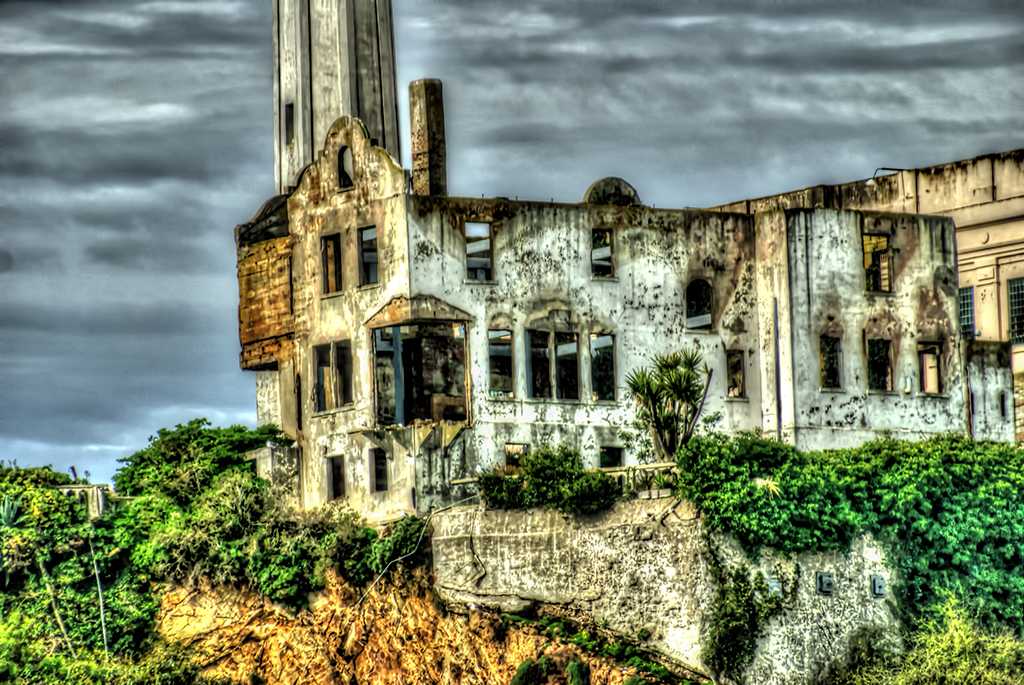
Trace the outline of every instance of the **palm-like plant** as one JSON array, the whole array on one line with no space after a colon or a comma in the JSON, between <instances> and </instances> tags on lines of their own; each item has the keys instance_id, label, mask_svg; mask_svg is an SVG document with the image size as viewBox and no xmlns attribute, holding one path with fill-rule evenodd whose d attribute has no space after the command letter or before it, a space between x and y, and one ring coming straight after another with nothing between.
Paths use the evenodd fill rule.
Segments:
<instances>
[{"instance_id":1,"label":"palm-like plant","mask_svg":"<svg viewBox=\"0 0 1024 685\"><path fill-rule=\"evenodd\" d=\"M20 497L12 500L10 496L6 495L2 503L0 503L0 528L17 528L24 522L25 516L24 514L19 515L18 512L21 501Z\"/></svg>"},{"instance_id":2,"label":"palm-like plant","mask_svg":"<svg viewBox=\"0 0 1024 685\"><path fill-rule=\"evenodd\" d=\"M633 399L637 418L648 427L657 460L663 462L673 460L676 450L691 438L703 408L713 371L703 361L701 354L695 350L684 350L668 355L658 355L653 358L653 369L639 368L626 375L628 397Z\"/></svg>"}]
</instances>

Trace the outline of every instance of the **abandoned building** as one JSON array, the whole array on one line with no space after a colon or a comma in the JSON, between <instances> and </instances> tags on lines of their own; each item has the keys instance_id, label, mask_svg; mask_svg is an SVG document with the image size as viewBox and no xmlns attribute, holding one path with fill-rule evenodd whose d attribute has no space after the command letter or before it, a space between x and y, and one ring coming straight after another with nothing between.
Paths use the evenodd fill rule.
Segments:
<instances>
[{"instance_id":1,"label":"abandoned building","mask_svg":"<svg viewBox=\"0 0 1024 685\"><path fill-rule=\"evenodd\" d=\"M986 439L1013 439L1009 344L963 334L954 219L915 205L909 214L889 200L890 182L855 186L838 201L751 202L707 210L644 207L636 190L617 177L595 181L578 204L447 197L445 129L441 83L427 78L410 85L412 172L402 169L398 149L389 2L367 0L339 4L280 0L275 3L276 162L279 191L250 222L237 227L241 367L256 372L258 421L279 425L295 445L265 448L256 454L260 474L291 483L300 506L309 507L342 498L368 518L431 509L471 496L476 486L457 483L483 468L514 462L533 446L562 441L579 448L588 467L616 467L633 461L617 435L633 416L624 378L657 355L695 347L713 372L704 412L721 412L723 431L759 430L806 449L855 445L884 433L912 439L953 430Z\"/></svg>"}]
</instances>

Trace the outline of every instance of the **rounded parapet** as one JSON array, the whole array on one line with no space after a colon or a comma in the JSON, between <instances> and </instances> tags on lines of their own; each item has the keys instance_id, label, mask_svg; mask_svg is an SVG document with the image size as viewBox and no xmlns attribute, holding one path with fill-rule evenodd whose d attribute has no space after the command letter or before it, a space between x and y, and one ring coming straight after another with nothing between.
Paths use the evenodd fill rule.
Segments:
<instances>
[{"instance_id":1,"label":"rounded parapet","mask_svg":"<svg viewBox=\"0 0 1024 685\"><path fill-rule=\"evenodd\" d=\"M594 182L586 191L583 202L589 204L627 206L638 206L642 204L637 192L629 183L618 177L606 177Z\"/></svg>"}]
</instances>

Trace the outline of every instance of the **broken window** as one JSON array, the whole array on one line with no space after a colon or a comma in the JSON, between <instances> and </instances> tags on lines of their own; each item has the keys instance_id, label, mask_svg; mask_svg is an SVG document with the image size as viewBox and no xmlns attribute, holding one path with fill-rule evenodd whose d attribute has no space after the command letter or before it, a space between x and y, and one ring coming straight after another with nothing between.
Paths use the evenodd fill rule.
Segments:
<instances>
[{"instance_id":1,"label":"broken window","mask_svg":"<svg viewBox=\"0 0 1024 685\"><path fill-rule=\"evenodd\" d=\"M338 174L339 186L342 190L354 186L353 177L352 154L349 146L343 146L339 149L338 158Z\"/></svg>"},{"instance_id":2,"label":"broken window","mask_svg":"<svg viewBox=\"0 0 1024 685\"><path fill-rule=\"evenodd\" d=\"M836 389L841 388L841 347L839 338L823 334L820 338L820 359L821 363L820 380L820 386L824 389Z\"/></svg>"},{"instance_id":3,"label":"broken window","mask_svg":"<svg viewBox=\"0 0 1024 685\"><path fill-rule=\"evenodd\" d=\"M466 391L466 370L467 358L465 325L461 323L436 322L401 325L374 330L374 368L378 423L386 425L407 425L417 420L434 422L447 421L465 421L467 416Z\"/></svg>"},{"instance_id":4,"label":"broken window","mask_svg":"<svg viewBox=\"0 0 1024 685\"><path fill-rule=\"evenodd\" d=\"M468 280L488 281L492 279L492 258L491 235L491 224L479 222L465 222L466 253L466 271Z\"/></svg>"},{"instance_id":5,"label":"broken window","mask_svg":"<svg viewBox=\"0 0 1024 685\"><path fill-rule=\"evenodd\" d=\"M313 347L313 361L316 381L315 390L315 412L321 412L333 407L334 397L331 369L331 347L328 343Z\"/></svg>"},{"instance_id":6,"label":"broken window","mask_svg":"<svg viewBox=\"0 0 1024 685\"><path fill-rule=\"evenodd\" d=\"M744 368L742 350L726 350L726 368L728 388L727 389L727 397L734 398L740 398L745 397Z\"/></svg>"},{"instance_id":7,"label":"broken window","mask_svg":"<svg viewBox=\"0 0 1024 685\"><path fill-rule=\"evenodd\" d=\"M921 342L917 346L920 368L920 389L922 393L934 394L943 393L941 370L941 343L927 343Z\"/></svg>"},{"instance_id":8,"label":"broken window","mask_svg":"<svg viewBox=\"0 0 1024 685\"><path fill-rule=\"evenodd\" d=\"M330 499L336 499L343 498L345 494L344 456L334 456L327 459L330 477Z\"/></svg>"},{"instance_id":9,"label":"broken window","mask_svg":"<svg viewBox=\"0 0 1024 685\"><path fill-rule=\"evenodd\" d=\"M378 283L378 257L376 227L368 227L359 230L360 252L360 286Z\"/></svg>"},{"instance_id":10,"label":"broken window","mask_svg":"<svg viewBox=\"0 0 1024 685\"><path fill-rule=\"evenodd\" d=\"M614 401L616 397L615 361L614 344L614 335L591 334L590 341L592 396L593 401Z\"/></svg>"},{"instance_id":11,"label":"broken window","mask_svg":"<svg viewBox=\"0 0 1024 685\"><path fill-rule=\"evenodd\" d=\"M964 340L969 340L974 339L975 335L974 310L974 288L971 286L959 289L959 310L961 335Z\"/></svg>"},{"instance_id":12,"label":"broken window","mask_svg":"<svg viewBox=\"0 0 1024 685\"><path fill-rule=\"evenodd\" d=\"M371 451L371 464L373 476L373 492L383 492L388 490L387 456L385 450L381 448L373 448Z\"/></svg>"},{"instance_id":13,"label":"broken window","mask_svg":"<svg viewBox=\"0 0 1024 685\"><path fill-rule=\"evenodd\" d=\"M489 396L494 397L514 397L513 351L512 344L512 332L508 330L488 330L489 358Z\"/></svg>"},{"instance_id":14,"label":"broken window","mask_svg":"<svg viewBox=\"0 0 1024 685\"><path fill-rule=\"evenodd\" d=\"M555 352L556 380L555 389L557 399L579 399L579 377L577 337L576 333L564 333L554 332Z\"/></svg>"},{"instance_id":15,"label":"broken window","mask_svg":"<svg viewBox=\"0 0 1024 685\"><path fill-rule=\"evenodd\" d=\"M599 447L599 460L600 468L614 468L622 466L622 462L623 448L619 447Z\"/></svg>"},{"instance_id":16,"label":"broken window","mask_svg":"<svg viewBox=\"0 0 1024 685\"><path fill-rule=\"evenodd\" d=\"M711 286L706 281L697 279L691 282L686 289L686 328L691 329L711 329L712 299L713 292Z\"/></svg>"},{"instance_id":17,"label":"broken window","mask_svg":"<svg viewBox=\"0 0 1024 685\"><path fill-rule=\"evenodd\" d=\"M322 237L321 244L322 290L323 295L338 292L342 289L341 248L341 238L340 233Z\"/></svg>"},{"instance_id":18,"label":"broken window","mask_svg":"<svg viewBox=\"0 0 1024 685\"><path fill-rule=\"evenodd\" d=\"M614 276L614 266L612 248L612 233L611 229L593 229L592 234L591 267L592 277L610 277Z\"/></svg>"},{"instance_id":19,"label":"broken window","mask_svg":"<svg viewBox=\"0 0 1024 685\"><path fill-rule=\"evenodd\" d=\"M505 465L518 467L523 459L529 452L529 444L521 444L505 443Z\"/></svg>"},{"instance_id":20,"label":"broken window","mask_svg":"<svg viewBox=\"0 0 1024 685\"><path fill-rule=\"evenodd\" d=\"M1024 278L1017 278L1007 280L1009 337L1012 345L1024 344Z\"/></svg>"},{"instance_id":21,"label":"broken window","mask_svg":"<svg viewBox=\"0 0 1024 685\"><path fill-rule=\"evenodd\" d=\"M869 390L884 391L893 391L893 376L892 351L891 341L877 338L867 340L867 377Z\"/></svg>"},{"instance_id":22,"label":"broken window","mask_svg":"<svg viewBox=\"0 0 1024 685\"><path fill-rule=\"evenodd\" d=\"M528 349L527 354L528 398L551 398L551 379L549 345L550 333L546 331L526 331Z\"/></svg>"},{"instance_id":23,"label":"broken window","mask_svg":"<svg viewBox=\"0 0 1024 685\"><path fill-rule=\"evenodd\" d=\"M864 234L862 238L863 242L863 264L866 276L866 287L867 291L888 292L892 290L891 275L892 271L891 256L889 252L889 235L878 235Z\"/></svg>"}]
</instances>

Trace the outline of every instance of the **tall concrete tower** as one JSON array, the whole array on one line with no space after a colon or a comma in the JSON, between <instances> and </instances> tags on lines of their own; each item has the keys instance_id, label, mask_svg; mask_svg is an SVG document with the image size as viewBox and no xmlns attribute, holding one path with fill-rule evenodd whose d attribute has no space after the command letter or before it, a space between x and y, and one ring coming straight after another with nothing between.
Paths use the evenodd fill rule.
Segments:
<instances>
[{"instance_id":1,"label":"tall concrete tower","mask_svg":"<svg viewBox=\"0 0 1024 685\"><path fill-rule=\"evenodd\" d=\"M395 56L391 0L273 0L275 132L275 182L278 194L294 183L297 173L313 159L314 152L322 147L329 127L340 116L354 116L362 120L374 140L400 162Z\"/></svg>"}]
</instances>

